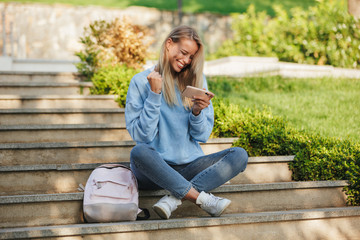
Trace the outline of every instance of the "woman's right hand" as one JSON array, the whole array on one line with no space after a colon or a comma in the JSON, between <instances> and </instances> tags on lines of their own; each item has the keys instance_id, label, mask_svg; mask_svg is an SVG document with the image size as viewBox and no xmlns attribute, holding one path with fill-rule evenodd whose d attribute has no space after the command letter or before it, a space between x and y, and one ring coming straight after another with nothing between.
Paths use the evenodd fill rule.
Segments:
<instances>
[{"instance_id":1,"label":"woman's right hand","mask_svg":"<svg viewBox=\"0 0 360 240\"><path fill-rule=\"evenodd\" d=\"M162 77L159 72L153 71L147 76L147 78L149 83L152 91L158 94L160 94L162 89Z\"/></svg>"}]
</instances>

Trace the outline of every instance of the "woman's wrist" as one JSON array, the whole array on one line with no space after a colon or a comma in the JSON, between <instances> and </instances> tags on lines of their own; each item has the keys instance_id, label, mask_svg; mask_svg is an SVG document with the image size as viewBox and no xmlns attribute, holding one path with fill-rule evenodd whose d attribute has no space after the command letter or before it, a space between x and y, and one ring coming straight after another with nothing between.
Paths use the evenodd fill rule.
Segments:
<instances>
[{"instance_id":1,"label":"woman's wrist","mask_svg":"<svg viewBox=\"0 0 360 240\"><path fill-rule=\"evenodd\" d=\"M157 94L161 94L161 89L156 89L154 90L152 89L150 90Z\"/></svg>"},{"instance_id":2,"label":"woman's wrist","mask_svg":"<svg viewBox=\"0 0 360 240\"><path fill-rule=\"evenodd\" d=\"M200 111L196 111L192 110L192 114L195 116L197 116L201 113L201 109Z\"/></svg>"}]
</instances>

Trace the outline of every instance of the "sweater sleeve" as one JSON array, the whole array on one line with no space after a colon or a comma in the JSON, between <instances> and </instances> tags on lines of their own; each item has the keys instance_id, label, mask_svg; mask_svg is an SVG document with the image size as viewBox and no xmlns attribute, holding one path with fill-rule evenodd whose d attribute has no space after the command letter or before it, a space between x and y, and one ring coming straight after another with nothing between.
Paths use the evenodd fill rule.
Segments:
<instances>
[{"instance_id":1,"label":"sweater sleeve","mask_svg":"<svg viewBox=\"0 0 360 240\"><path fill-rule=\"evenodd\" d=\"M131 81L129 87L127 95L125 111L126 128L134 141L139 142L148 143L152 141L155 137L158 132L158 127L160 112L161 98L161 94L157 94L151 91L148 85L141 81L137 81L137 78L142 77L139 75L135 75Z\"/></svg>"},{"instance_id":2,"label":"sweater sleeve","mask_svg":"<svg viewBox=\"0 0 360 240\"><path fill-rule=\"evenodd\" d=\"M200 142L206 142L210 136L213 128L214 122L214 110L212 104L210 100L210 105L206 108L202 110L198 116L195 116L190 110L189 116L190 130L190 134L193 139ZM204 75L204 86L207 90L207 83Z\"/></svg>"}]
</instances>

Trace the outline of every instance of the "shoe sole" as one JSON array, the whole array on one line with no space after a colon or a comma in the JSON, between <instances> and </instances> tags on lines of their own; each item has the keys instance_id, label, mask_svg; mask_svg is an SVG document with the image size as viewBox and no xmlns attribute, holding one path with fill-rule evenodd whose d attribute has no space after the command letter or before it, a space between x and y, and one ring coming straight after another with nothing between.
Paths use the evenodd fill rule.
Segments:
<instances>
[{"instance_id":1,"label":"shoe sole","mask_svg":"<svg viewBox=\"0 0 360 240\"><path fill-rule=\"evenodd\" d=\"M211 216L215 217L219 217L224 211L231 203L231 201L230 201L224 206L226 207L223 207L222 211L220 213L212 215Z\"/></svg>"},{"instance_id":2,"label":"shoe sole","mask_svg":"<svg viewBox=\"0 0 360 240\"><path fill-rule=\"evenodd\" d=\"M161 208L155 205L152 207L155 212L161 217L159 218L165 219L169 219L169 217L165 211Z\"/></svg>"}]
</instances>

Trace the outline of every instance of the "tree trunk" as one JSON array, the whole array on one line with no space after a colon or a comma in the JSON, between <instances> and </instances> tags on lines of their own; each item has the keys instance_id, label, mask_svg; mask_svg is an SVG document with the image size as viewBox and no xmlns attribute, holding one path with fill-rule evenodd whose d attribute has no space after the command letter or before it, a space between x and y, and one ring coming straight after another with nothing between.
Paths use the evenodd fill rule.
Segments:
<instances>
[{"instance_id":1,"label":"tree trunk","mask_svg":"<svg viewBox=\"0 0 360 240\"><path fill-rule=\"evenodd\" d=\"M179 25L181 25L182 21L182 14L183 16L182 11L182 0L178 0L178 13L179 21Z\"/></svg>"},{"instance_id":2,"label":"tree trunk","mask_svg":"<svg viewBox=\"0 0 360 240\"><path fill-rule=\"evenodd\" d=\"M360 17L360 0L348 0L348 12L356 18L359 19Z\"/></svg>"}]
</instances>

